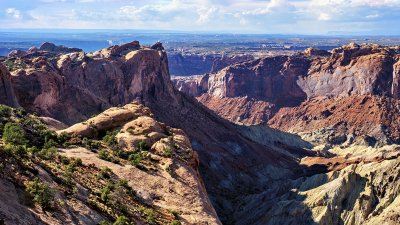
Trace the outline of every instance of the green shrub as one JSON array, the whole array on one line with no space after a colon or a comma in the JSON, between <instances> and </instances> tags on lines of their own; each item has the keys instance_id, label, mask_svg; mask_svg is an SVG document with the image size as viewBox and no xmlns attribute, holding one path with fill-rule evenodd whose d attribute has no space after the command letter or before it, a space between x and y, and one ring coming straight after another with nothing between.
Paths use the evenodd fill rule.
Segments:
<instances>
[{"instance_id":1,"label":"green shrub","mask_svg":"<svg viewBox=\"0 0 400 225\"><path fill-rule=\"evenodd\" d=\"M143 212L146 217L146 223L150 224L148 225L152 225L156 224L156 214L154 210L150 208L148 208L143 211Z\"/></svg>"},{"instance_id":2,"label":"green shrub","mask_svg":"<svg viewBox=\"0 0 400 225\"><path fill-rule=\"evenodd\" d=\"M69 145L68 140L72 137L65 132L63 132L57 136L58 143L62 144L65 148L66 147Z\"/></svg>"},{"instance_id":3,"label":"green shrub","mask_svg":"<svg viewBox=\"0 0 400 225\"><path fill-rule=\"evenodd\" d=\"M26 145L28 142L27 138L26 140L25 131L17 124L8 122L4 127L3 136L4 137L2 137L4 141L15 145Z\"/></svg>"},{"instance_id":4,"label":"green shrub","mask_svg":"<svg viewBox=\"0 0 400 225\"><path fill-rule=\"evenodd\" d=\"M176 219L180 218L179 217L179 213L175 210L173 209L171 210L170 211L170 212L175 218Z\"/></svg>"},{"instance_id":5,"label":"green shrub","mask_svg":"<svg viewBox=\"0 0 400 225\"><path fill-rule=\"evenodd\" d=\"M150 149L146 142L142 141L140 142L139 142L138 146L140 151L148 151Z\"/></svg>"},{"instance_id":6,"label":"green shrub","mask_svg":"<svg viewBox=\"0 0 400 225\"><path fill-rule=\"evenodd\" d=\"M132 165L137 166L139 165L142 159L141 154L139 153L134 153L130 155L128 159L131 163Z\"/></svg>"},{"instance_id":7,"label":"green shrub","mask_svg":"<svg viewBox=\"0 0 400 225\"><path fill-rule=\"evenodd\" d=\"M7 144L4 148L6 152L7 152L11 155L22 158L23 157L27 156L27 150L26 146L19 145Z\"/></svg>"},{"instance_id":8,"label":"green shrub","mask_svg":"<svg viewBox=\"0 0 400 225\"><path fill-rule=\"evenodd\" d=\"M68 157L61 155L59 155L59 159L61 163L65 165L69 165L70 163L70 161Z\"/></svg>"},{"instance_id":9,"label":"green shrub","mask_svg":"<svg viewBox=\"0 0 400 225\"><path fill-rule=\"evenodd\" d=\"M101 195L101 199L103 202L107 202L109 201L111 197L111 193L114 189L114 184L111 182L109 182L106 187L105 187L100 191L102 192Z\"/></svg>"},{"instance_id":10,"label":"green shrub","mask_svg":"<svg viewBox=\"0 0 400 225\"><path fill-rule=\"evenodd\" d=\"M167 157L171 157L172 153L172 151L170 147L166 147L165 149L164 147L164 155Z\"/></svg>"},{"instance_id":11,"label":"green shrub","mask_svg":"<svg viewBox=\"0 0 400 225\"><path fill-rule=\"evenodd\" d=\"M99 178L110 179L111 177L112 171L111 169L107 167L102 167L100 173L96 176Z\"/></svg>"},{"instance_id":12,"label":"green shrub","mask_svg":"<svg viewBox=\"0 0 400 225\"><path fill-rule=\"evenodd\" d=\"M54 159L57 154L57 148L53 147L49 148L43 148L40 152L39 150L38 155L42 158L47 160Z\"/></svg>"},{"instance_id":13,"label":"green shrub","mask_svg":"<svg viewBox=\"0 0 400 225\"><path fill-rule=\"evenodd\" d=\"M0 117L9 117L11 116L12 110L10 107L4 105L0 105Z\"/></svg>"},{"instance_id":14,"label":"green shrub","mask_svg":"<svg viewBox=\"0 0 400 225\"><path fill-rule=\"evenodd\" d=\"M167 172L168 172L172 178L174 175L174 171L172 167L172 165L168 165L168 167L167 165L165 169L166 171Z\"/></svg>"},{"instance_id":15,"label":"green shrub","mask_svg":"<svg viewBox=\"0 0 400 225\"><path fill-rule=\"evenodd\" d=\"M177 220L173 220L170 224L171 225L181 225L181 222Z\"/></svg>"},{"instance_id":16,"label":"green shrub","mask_svg":"<svg viewBox=\"0 0 400 225\"><path fill-rule=\"evenodd\" d=\"M103 220L99 222L99 225L112 225L110 223L104 220Z\"/></svg>"},{"instance_id":17,"label":"green shrub","mask_svg":"<svg viewBox=\"0 0 400 225\"><path fill-rule=\"evenodd\" d=\"M72 176L72 172L67 170L67 171L64 172L64 176L65 184L70 187L72 187L74 183Z\"/></svg>"},{"instance_id":18,"label":"green shrub","mask_svg":"<svg viewBox=\"0 0 400 225\"><path fill-rule=\"evenodd\" d=\"M37 204L44 210L51 208L53 204L54 200L54 192L53 190L49 188L48 184L46 183L41 182L37 177L35 180L31 181L28 182L26 186L26 190L30 195L31 196L33 201Z\"/></svg>"},{"instance_id":19,"label":"green shrub","mask_svg":"<svg viewBox=\"0 0 400 225\"><path fill-rule=\"evenodd\" d=\"M78 158L77 158L72 162L77 166L82 166L83 164L82 159Z\"/></svg>"},{"instance_id":20,"label":"green shrub","mask_svg":"<svg viewBox=\"0 0 400 225\"><path fill-rule=\"evenodd\" d=\"M129 155L129 153L125 151L120 149L116 149L115 151L114 149L114 155L115 155L120 158L124 159L128 159Z\"/></svg>"},{"instance_id":21,"label":"green shrub","mask_svg":"<svg viewBox=\"0 0 400 225\"><path fill-rule=\"evenodd\" d=\"M110 155L106 149L101 149L98 153L98 158L108 161L111 161L112 159Z\"/></svg>"},{"instance_id":22,"label":"green shrub","mask_svg":"<svg viewBox=\"0 0 400 225\"><path fill-rule=\"evenodd\" d=\"M39 152L39 149L35 146L31 146L33 147L27 148L27 151L32 154L35 154Z\"/></svg>"},{"instance_id":23,"label":"green shrub","mask_svg":"<svg viewBox=\"0 0 400 225\"><path fill-rule=\"evenodd\" d=\"M129 221L129 219L127 217L123 216L118 216L117 220L115 221L113 225L134 225L134 223Z\"/></svg>"},{"instance_id":24,"label":"green shrub","mask_svg":"<svg viewBox=\"0 0 400 225\"><path fill-rule=\"evenodd\" d=\"M111 147L116 145L117 144L117 140L116 137L117 131L111 132L108 131L106 135L102 139L105 144Z\"/></svg>"},{"instance_id":25,"label":"green shrub","mask_svg":"<svg viewBox=\"0 0 400 225\"><path fill-rule=\"evenodd\" d=\"M128 189L130 188L130 187L127 180L125 179L122 179L118 180L118 184L117 182L118 186Z\"/></svg>"},{"instance_id":26,"label":"green shrub","mask_svg":"<svg viewBox=\"0 0 400 225\"><path fill-rule=\"evenodd\" d=\"M57 147L57 145L58 145L56 141L47 137L45 137L45 142L43 148L48 149Z\"/></svg>"}]
</instances>

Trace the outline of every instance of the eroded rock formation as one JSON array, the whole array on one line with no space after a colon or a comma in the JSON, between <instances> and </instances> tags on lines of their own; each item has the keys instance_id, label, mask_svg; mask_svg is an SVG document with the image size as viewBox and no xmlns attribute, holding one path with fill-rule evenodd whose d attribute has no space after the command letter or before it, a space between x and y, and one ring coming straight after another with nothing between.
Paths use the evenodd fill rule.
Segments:
<instances>
[{"instance_id":1,"label":"eroded rock formation","mask_svg":"<svg viewBox=\"0 0 400 225\"><path fill-rule=\"evenodd\" d=\"M396 118L399 95L398 83L399 79L399 53L397 48L387 47L369 44L362 45L350 44L336 49L330 52L313 49L308 49L303 53L291 56L280 56L255 60L230 66L216 73L206 75L207 79L195 78L209 82L208 84L196 82L190 79L175 81L179 89L197 97L199 101L220 115L232 121L250 124L256 124L268 122L271 126L288 131L298 132L313 131L322 127L340 126L345 127L346 135L351 135L356 128L355 135L367 135L371 133L374 139L378 139L385 143L399 142L399 132L389 126L393 122L393 127L397 126L396 120L378 119L371 114L378 111L382 118ZM359 103L358 96L365 96L365 100L372 98L383 102L373 106L380 109L371 110ZM342 112L331 117L330 107L334 110L340 108ZM291 123L285 118L292 117L291 113L299 116L291 119L295 123ZM341 130L333 129L332 133L341 133ZM343 109L343 101L346 101L347 109ZM359 106L364 109L354 109ZM302 109L309 110L307 114ZM356 124L355 118L360 118ZM317 110L311 111L312 106ZM196 92L191 90L202 90Z\"/></svg>"},{"instance_id":2,"label":"eroded rock formation","mask_svg":"<svg viewBox=\"0 0 400 225\"><path fill-rule=\"evenodd\" d=\"M0 104L8 105L9 106L14 107L18 107L19 106L18 102L14 93L13 87L11 83L11 76L9 72L5 66L0 63L0 93L1 91L0 98Z\"/></svg>"},{"instance_id":3,"label":"eroded rock formation","mask_svg":"<svg viewBox=\"0 0 400 225\"><path fill-rule=\"evenodd\" d=\"M128 150L144 140L150 147L150 153L157 156L165 146L171 146L170 139L165 140L165 135L171 134L190 157L186 161L188 165L179 165L178 174L189 180L189 184L171 184L168 175L162 172L161 178L138 172L131 176L132 170L94 158L90 151L78 149L64 153L69 156L80 156L84 162L110 166L113 171L128 179L136 180L146 178L153 191L148 190L149 185L135 184L148 201L160 206L177 205L181 204L188 223L218 223L206 197L201 197L205 193L195 170L197 161L195 153L190 148L198 153L200 163L198 167L202 180L220 220L225 224L342 224L350 225L388 221L393 224L398 223L399 214L395 209L398 205L398 159L397 146L389 146L385 150L362 146L362 150L354 150L352 146L335 149L311 151L315 146L297 136L263 126L240 126L223 119L191 97L178 91L170 80L167 57L160 43L148 48L132 43L122 46L115 46L92 53L77 52L50 56L47 51L16 58L15 63L26 62L26 68L17 66L12 72L12 83L19 103L29 111L55 118L70 125L76 122L86 121L65 129L67 133L92 137L101 136L108 129L121 128L116 137L123 148ZM397 105L394 70L387 69L387 65L395 65L397 50L375 46L363 46L351 45L335 50L332 54L311 50L305 54L260 59L231 66L210 77L193 82L186 90L192 94L207 92L203 97L218 107L218 101L230 100L223 107L232 111L240 109L238 114L224 112L225 117L236 114L239 122L250 118L249 123L270 120L274 126L289 130L296 126L306 131L318 129L319 125L313 123L314 119L305 118L303 123L296 117L318 114L317 120L329 124L339 124L340 129L352 129L356 135L371 132L361 121L370 121L377 124L395 119ZM342 126L340 122L344 114L353 110L353 106L360 109L348 122L351 126ZM386 68L364 69L370 64L359 61L362 56ZM184 190L197 207L193 210L178 190ZM361 83L349 91L347 83L339 87L342 79ZM158 197L169 187L179 193L170 194L164 199ZM344 101L330 109L328 102L340 97ZM365 108L372 108L380 119L365 115ZM262 116L253 114L254 104L264 108ZM376 138L386 138L385 128L378 131ZM342 141L343 137L330 136L325 140ZM391 107L378 110L388 100ZM281 119L269 120L274 116L282 115ZM374 150L373 158L366 157ZM365 141L370 142L375 140L367 137ZM110 108L119 105L127 105L119 108ZM167 164L168 159L158 159ZM182 81L182 89L187 81ZM393 129L391 138L395 138ZM102 113L89 119L94 114ZM346 98L352 99L348 104Z\"/></svg>"}]
</instances>

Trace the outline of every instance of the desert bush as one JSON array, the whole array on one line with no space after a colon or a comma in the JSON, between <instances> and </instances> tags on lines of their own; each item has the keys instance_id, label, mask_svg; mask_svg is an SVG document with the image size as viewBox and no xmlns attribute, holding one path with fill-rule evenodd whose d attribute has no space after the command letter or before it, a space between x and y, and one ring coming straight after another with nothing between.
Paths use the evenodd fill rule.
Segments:
<instances>
[{"instance_id":1,"label":"desert bush","mask_svg":"<svg viewBox=\"0 0 400 225\"><path fill-rule=\"evenodd\" d=\"M142 141L140 142L139 142L138 146L140 151L148 151L150 148L147 144L146 142Z\"/></svg>"},{"instance_id":2,"label":"desert bush","mask_svg":"<svg viewBox=\"0 0 400 225\"><path fill-rule=\"evenodd\" d=\"M177 220L173 220L170 224L171 225L181 225L181 222Z\"/></svg>"},{"instance_id":3,"label":"desert bush","mask_svg":"<svg viewBox=\"0 0 400 225\"><path fill-rule=\"evenodd\" d=\"M156 214L154 210L150 208L148 208L143 211L145 212L143 212L146 217L146 223L150 224L148 225L152 225L156 224Z\"/></svg>"},{"instance_id":4,"label":"desert bush","mask_svg":"<svg viewBox=\"0 0 400 225\"><path fill-rule=\"evenodd\" d=\"M103 202L107 202L109 201L111 197L111 193L114 189L115 188L113 183L111 182L110 182L100 191L102 192L101 195L101 199Z\"/></svg>"},{"instance_id":5,"label":"desert bush","mask_svg":"<svg viewBox=\"0 0 400 225\"><path fill-rule=\"evenodd\" d=\"M9 117L11 116L12 110L10 107L4 105L0 105L0 117Z\"/></svg>"},{"instance_id":6,"label":"desert bush","mask_svg":"<svg viewBox=\"0 0 400 225\"><path fill-rule=\"evenodd\" d=\"M134 223L129 221L129 219L127 217L123 216L118 216L117 220L115 221L113 225L134 225Z\"/></svg>"},{"instance_id":7,"label":"desert bush","mask_svg":"<svg viewBox=\"0 0 400 225\"><path fill-rule=\"evenodd\" d=\"M172 151L170 147L166 147L165 149L164 147L164 155L167 157L171 157L172 153Z\"/></svg>"},{"instance_id":8,"label":"desert bush","mask_svg":"<svg viewBox=\"0 0 400 225\"><path fill-rule=\"evenodd\" d=\"M111 157L107 150L105 149L101 149L98 153L98 158L108 161L111 161Z\"/></svg>"},{"instance_id":9,"label":"desert bush","mask_svg":"<svg viewBox=\"0 0 400 225\"><path fill-rule=\"evenodd\" d=\"M139 153L134 153L130 155L128 159L131 163L132 165L137 166L139 165L142 159L141 154Z\"/></svg>"},{"instance_id":10,"label":"desert bush","mask_svg":"<svg viewBox=\"0 0 400 225\"><path fill-rule=\"evenodd\" d=\"M54 148L58 146L58 144L55 140L48 138L50 137L45 137L45 142L43 146L43 148L47 149Z\"/></svg>"},{"instance_id":11,"label":"desert bush","mask_svg":"<svg viewBox=\"0 0 400 225\"><path fill-rule=\"evenodd\" d=\"M3 137L2 137L4 141L15 145L25 145L29 142L27 141L25 132L18 124L9 122L4 126Z\"/></svg>"},{"instance_id":12,"label":"desert bush","mask_svg":"<svg viewBox=\"0 0 400 225\"><path fill-rule=\"evenodd\" d=\"M4 146L4 150L9 154L15 157L19 157L22 158L26 156L27 156L27 149L25 145L19 145L9 144L9 143Z\"/></svg>"},{"instance_id":13,"label":"desert bush","mask_svg":"<svg viewBox=\"0 0 400 225\"><path fill-rule=\"evenodd\" d=\"M112 224L104 220L103 220L99 222L99 225L110 225Z\"/></svg>"},{"instance_id":14,"label":"desert bush","mask_svg":"<svg viewBox=\"0 0 400 225\"><path fill-rule=\"evenodd\" d=\"M117 141L116 137L117 131L113 131L113 132L108 131L104 137L103 137L102 141L107 145L111 147L115 146L116 144L117 146Z\"/></svg>"},{"instance_id":15,"label":"desert bush","mask_svg":"<svg viewBox=\"0 0 400 225\"><path fill-rule=\"evenodd\" d=\"M30 195L32 198L33 202L37 204L44 210L51 208L53 204L54 200L54 190L50 189L47 183L41 182L37 177L35 180L31 181L28 182L26 186L26 190Z\"/></svg>"},{"instance_id":16,"label":"desert bush","mask_svg":"<svg viewBox=\"0 0 400 225\"><path fill-rule=\"evenodd\" d=\"M112 170L110 168L106 167L102 167L100 173L96 176L101 179L101 178L105 179L109 179L111 178Z\"/></svg>"},{"instance_id":17,"label":"desert bush","mask_svg":"<svg viewBox=\"0 0 400 225\"><path fill-rule=\"evenodd\" d=\"M47 160L54 159L57 154L57 148L53 147L49 147L51 148L43 148L40 152L39 150L38 155L42 158Z\"/></svg>"}]
</instances>

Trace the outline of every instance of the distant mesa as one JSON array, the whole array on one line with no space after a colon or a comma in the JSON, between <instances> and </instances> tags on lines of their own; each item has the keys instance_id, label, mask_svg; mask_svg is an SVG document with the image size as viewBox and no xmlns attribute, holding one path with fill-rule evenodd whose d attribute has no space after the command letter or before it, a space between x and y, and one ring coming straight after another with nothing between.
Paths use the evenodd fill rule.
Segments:
<instances>
[{"instance_id":1,"label":"distant mesa","mask_svg":"<svg viewBox=\"0 0 400 225\"><path fill-rule=\"evenodd\" d=\"M81 52L84 50L77 48L70 48L63 46L62 45L58 46L52 43L46 42L39 47L40 52L41 51L53 52L60 53L66 53L77 52Z\"/></svg>"}]
</instances>

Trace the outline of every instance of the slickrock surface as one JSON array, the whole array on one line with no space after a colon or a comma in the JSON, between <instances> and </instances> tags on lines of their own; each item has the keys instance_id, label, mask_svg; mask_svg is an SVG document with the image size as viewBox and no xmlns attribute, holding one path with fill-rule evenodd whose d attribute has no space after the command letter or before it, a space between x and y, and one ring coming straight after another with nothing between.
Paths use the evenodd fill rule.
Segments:
<instances>
[{"instance_id":1,"label":"slickrock surface","mask_svg":"<svg viewBox=\"0 0 400 225\"><path fill-rule=\"evenodd\" d=\"M72 136L80 136L90 138L94 138L107 131L120 130L116 136L118 144L123 150L132 151L139 146L139 142L145 142L149 148L150 158L157 162L150 171L144 171L131 165L121 165L99 159L96 154L84 148L65 149L61 151L68 157L81 158L84 164L92 164L99 168L108 167L121 179L126 179L132 187L149 204L163 208L178 211L183 220L183 224L221 224L209 199L202 181L198 172L198 166L199 160L197 154L193 151L188 136L181 130L172 128L155 120L149 109L138 103L134 102L121 107L111 108L88 120L57 132L60 134L65 133ZM165 155L166 149L171 149L173 157ZM173 172L168 172L165 168L169 168Z\"/></svg>"}]
</instances>

